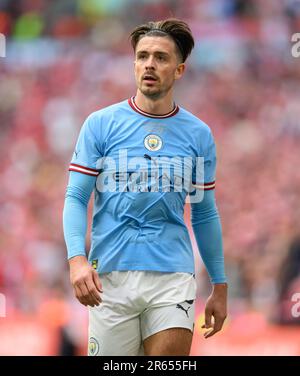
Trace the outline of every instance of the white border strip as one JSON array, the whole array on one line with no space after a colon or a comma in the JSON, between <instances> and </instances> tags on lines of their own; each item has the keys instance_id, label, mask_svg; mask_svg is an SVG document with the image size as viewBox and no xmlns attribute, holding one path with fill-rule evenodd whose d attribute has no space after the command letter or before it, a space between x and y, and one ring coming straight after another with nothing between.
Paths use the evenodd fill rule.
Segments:
<instances>
[{"instance_id":1,"label":"white border strip","mask_svg":"<svg viewBox=\"0 0 300 376\"><path fill-rule=\"evenodd\" d=\"M99 172L95 171L91 171L90 169L86 169L83 167L81 167L75 166L71 164L69 167L69 170L72 171L80 172L94 176L98 176L99 174Z\"/></svg>"},{"instance_id":2,"label":"white border strip","mask_svg":"<svg viewBox=\"0 0 300 376\"><path fill-rule=\"evenodd\" d=\"M210 189L215 188L215 181L214 183L207 185L202 185L192 184L193 187L197 189L207 190Z\"/></svg>"}]
</instances>

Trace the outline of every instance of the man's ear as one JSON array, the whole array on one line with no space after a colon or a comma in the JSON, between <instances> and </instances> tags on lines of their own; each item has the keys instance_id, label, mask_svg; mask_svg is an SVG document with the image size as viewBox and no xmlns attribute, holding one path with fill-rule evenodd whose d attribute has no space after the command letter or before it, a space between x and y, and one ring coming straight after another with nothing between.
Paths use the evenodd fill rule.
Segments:
<instances>
[{"instance_id":1,"label":"man's ear","mask_svg":"<svg viewBox=\"0 0 300 376\"><path fill-rule=\"evenodd\" d=\"M184 73L185 69L186 68L185 63L180 63L177 67L175 73L175 78L174 76L175 80L176 80L182 77L183 73Z\"/></svg>"}]
</instances>

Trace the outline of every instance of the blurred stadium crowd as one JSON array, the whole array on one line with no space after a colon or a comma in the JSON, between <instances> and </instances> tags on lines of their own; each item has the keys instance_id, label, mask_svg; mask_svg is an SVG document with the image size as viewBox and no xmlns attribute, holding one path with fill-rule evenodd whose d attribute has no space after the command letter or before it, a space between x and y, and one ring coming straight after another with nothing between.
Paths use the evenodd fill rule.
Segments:
<instances>
[{"instance_id":1,"label":"blurred stadium crowd","mask_svg":"<svg viewBox=\"0 0 300 376\"><path fill-rule=\"evenodd\" d=\"M75 300L70 287L61 219L68 174L67 169L82 121L91 112L134 95L133 57L128 38L130 31L139 23L174 16L185 19L190 25L196 40L195 50L189 60L186 75L176 88L176 102L192 112L210 125L216 140L218 153L217 186L216 193L223 226L226 267L229 282L232 314L251 308L262 312L272 322L300 324L290 313L291 296L300 290L300 184L300 60L291 55L291 35L300 30L300 0L125 0L22 0L16 1L0 0L0 30L7 38L6 58L0 58L0 174L1 180L0 211L0 292L7 297L7 313L33 313L67 329L75 344L83 341L76 328L85 324L85 311ZM210 290L206 274L198 262L199 299L205 298ZM185 215L188 222L189 207Z\"/></svg>"}]
</instances>

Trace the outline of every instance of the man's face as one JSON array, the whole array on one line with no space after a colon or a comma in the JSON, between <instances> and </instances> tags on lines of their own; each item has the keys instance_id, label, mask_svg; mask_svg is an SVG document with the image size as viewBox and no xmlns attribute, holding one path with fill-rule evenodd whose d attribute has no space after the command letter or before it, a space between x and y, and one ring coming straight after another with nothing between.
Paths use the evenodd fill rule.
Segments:
<instances>
[{"instance_id":1,"label":"man's face","mask_svg":"<svg viewBox=\"0 0 300 376\"><path fill-rule=\"evenodd\" d=\"M135 54L135 77L138 89L147 97L155 99L164 97L169 92L173 85L175 80L182 76L184 69L184 64L180 63L176 48L175 42L170 37L149 36L145 36L137 43Z\"/></svg>"}]
</instances>

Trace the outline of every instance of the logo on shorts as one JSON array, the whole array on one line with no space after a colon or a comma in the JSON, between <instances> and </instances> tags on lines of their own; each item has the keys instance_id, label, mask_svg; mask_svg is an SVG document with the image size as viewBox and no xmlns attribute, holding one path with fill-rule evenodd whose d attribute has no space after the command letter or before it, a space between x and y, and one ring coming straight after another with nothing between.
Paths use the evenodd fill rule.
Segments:
<instances>
[{"instance_id":1,"label":"logo on shorts","mask_svg":"<svg viewBox=\"0 0 300 376\"><path fill-rule=\"evenodd\" d=\"M177 308L182 310L185 311L186 314L189 319L188 311L191 307L192 303L193 305L194 300L186 300L183 304L186 302L186 303L190 305L185 307L187 308L184 308L181 304L177 304L176 307Z\"/></svg>"},{"instance_id":2,"label":"logo on shorts","mask_svg":"<svg viewBox=\"0 0 300 376\"><path fill-rule=\"evenodd\" d=\"M157 151L161 149L162 145L162 139L158 136L154 134L149 134L149 135L145 137L144 141L144 145L148 150L153 151Z\"/></svg>"},{"instance_id":3,"label":"logo on shorts","mask_svg":"<svg viewBox=\"0 0 300 376\"><path fill-rule=\"evenodd\" d=\"M99 344L97 340L93 337L91 337L89 341L88 350L89 348L89 355L94 356L98 354L99 350Z\"/></svg>"}]
</instances>

